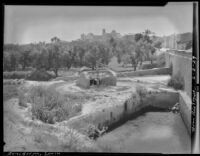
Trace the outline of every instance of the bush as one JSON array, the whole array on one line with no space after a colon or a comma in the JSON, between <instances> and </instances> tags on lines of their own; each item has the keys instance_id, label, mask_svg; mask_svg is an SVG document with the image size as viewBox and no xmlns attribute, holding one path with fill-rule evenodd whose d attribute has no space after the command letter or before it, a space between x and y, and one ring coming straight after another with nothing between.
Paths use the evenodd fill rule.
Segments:
<instances>
[{"instance_id":1,"label":"bush","mask_svg":"<svg viewBox=\"0 0 200 156\"><path fill-rule=\"evenodd\" d=\"M156 59L156 64L158 68L165 67L166 62L165 61L165 53L162 53L158 55Z\"/></svg>"},{"instance_id":2,"label":"bush","mask_svg":"<svg viewBox=\"0 0 200 156\"><path fill-rule=\"evenodd\" d=\"M140 85L136 86L136 92L139 96L140 98L144 98L145 97L147 93L147 89Z\"/></svg>"},{"instance_id":3,"label":"bush","mask_svg":"<svg viewBox=\"0 0 200 156\"><path fill-rule=\"evenodd\" d=\"M51 74L46 71L41 69L42 70L36 70L31 73L30 74L27 78L27 80L40 81L47 81L53 78L55 78L55 76Z\"/></svg>"},{"instance_id":4,"label":"bush","mask_svg":"<svg viewBox=\"0 0 200 156\"><path fill-rule=\"evenodd\" d=\"M28 75L29 73L30 75L30 71L14 71L12 72L3 72L3 78L6 79L25 79Z\"/></svg>"},{"instance_id":5,"label":"bush","mask_svg":"<svg viewBox=\"0 0 200 156\"><path fill-rule=\"evenodd\" d=\"M25 98L27 100L24 102L30 102L32 105L32 116L46 123L50 123L51 124L65 120L70 117L74 116L79 112L82 110L82 101L83 103L82 97L74 95L64 95L66 96L61 95L54 89L49 89L48 87L40 86L36 86L32 88L31 88L28 94Z\"/></svg>"},{"instance_id":6,"label":"bush","mask_svg":"<svg viewBox=\"0 0 200 156\"><path fill-rule=\"evenodd\" d=\"M168 82L168 86L172 87L177 90L183 90L184 88L184 79L181 75L180 77L180 74L175 74L177 75L172 76L170 80Z\"/></svg>"},{"instance_id":7,"label":"bush","mask_svg":"<svg viewBox=\"0 0 200 156\"><path fill-rule=\"evenodd\" d=\"M3 81L3 85L19 85L24 83L25 82L24 79L4 79Z\"/></svg>"},{"instance_id":8,"label":"bush","mask_svg":"<svg viewBox=\"0 0 200 156\"><path fill-rule=\"evenodd\" d=\"M143 70L148 69L157 68L157 64L155 63L151 63L153 64L144 64L139 68Z\"/></svg>"}]
</instances>

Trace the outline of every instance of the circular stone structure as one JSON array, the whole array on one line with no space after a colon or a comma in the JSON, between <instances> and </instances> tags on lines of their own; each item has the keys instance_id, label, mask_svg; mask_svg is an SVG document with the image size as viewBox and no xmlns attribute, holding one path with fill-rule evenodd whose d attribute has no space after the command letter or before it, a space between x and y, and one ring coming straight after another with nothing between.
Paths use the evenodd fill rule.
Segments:
<instances>
[{"instance_id":1,"label":"circular stone structure","mask_svg":"<svg viewBox=\"0 0 200 156\"><path fill-rule=\"evenodd\" d=\"M91 87L89 86L96 85L113 86L116 86L117 81L116 74L114 72L107 70L99 70L95 71L89 70L91 71L86 70L88 71L82 70L84 71L80 71L79 77L77 81L76 80L76 85L80 87L88 89L89 88Z\"/></svg>"}]
</instances>

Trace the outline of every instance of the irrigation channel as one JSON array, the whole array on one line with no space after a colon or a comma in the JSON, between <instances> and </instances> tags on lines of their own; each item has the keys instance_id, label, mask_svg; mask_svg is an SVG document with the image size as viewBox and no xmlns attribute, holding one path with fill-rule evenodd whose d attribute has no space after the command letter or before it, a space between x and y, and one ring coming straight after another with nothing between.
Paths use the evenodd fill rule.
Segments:
<instances>
[{"instance_id":1,"label":"irrigation channel","mask_svg":"<svg viewBox=\"0 0 200 156\"><path fill-rule=\"evenodd\" d=\"M111 148L113 152L144 153L191 153L191 148L190 137L188 132L185 126L179 113L173 113L167 109L163 109L150 106L151 107L146 107L136 113L128 119L125 119L113 125L109 129L106 134L101 137L97 138L97 142L102 146Z\"/></svg>"}]
</instances>

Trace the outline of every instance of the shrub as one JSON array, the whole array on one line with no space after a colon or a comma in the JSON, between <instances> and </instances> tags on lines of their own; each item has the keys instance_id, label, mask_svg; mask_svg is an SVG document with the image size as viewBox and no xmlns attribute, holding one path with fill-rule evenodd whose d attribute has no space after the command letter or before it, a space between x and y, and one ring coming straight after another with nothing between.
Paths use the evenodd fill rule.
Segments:
<instances>
[{"instance_id":1,"label":"shrub","mask_svg":"<svg viewBox=\"0 0 200 156\"><path fill-rule=\"evenodd\" d=\"M184 88L184 79L181 75L180 77L180 74L175 74L177 75L172 76L170 80L168 82L168 86L172 87L177 90L183 90Z\"/></svg>"},{"instance_id":2,"label":"shrub","mask_svg":"<svg viewBox=\"0 0 200 156\"><path fill-rule=\"evenodd\" d=\"M31 88L30 92L26 98L25 99L32 104L32 116L46 123L50 123L51 124L65 120L70 117L74 116L75 115L82 110L82 101L83 103L82 97L81 97L74 95L66 95L64 96L60 94L54 89L49 89L48 87L40 86L36 86L32 88Z\"/></svg>"},{"instance_id":3,"label":"shrub","mask_svg":"<svg viewBox=\"0 0 200 156\"><path fill-rule=\"evenodd\" d=\"M55 76L51 74L46 71L41 69L42 70L37 70L37 69L31 73L30 74L29 76L28 74L27 80L40 81L47 81L53 78L55 78Z\"/></svg>"},{"instance_id":4,"label":"shrub","mask_svg":"<svg viewBox=\"0 0 200 156\"><path fill-rule=\"evenodd\" d=\"M165 60L165 53L162 53L158 55L156 59L156 66L159 68L164 67L166 63Z\"/></svg>"},{"instance_id":5,"label":"shrub","mask_svg":"<svg viewBox=\"0 0 200 156\"><path fill-rule=\"evenodd\" d=\"M12 72L3 72L3 78L6 79L25 79L28 75L29 73L30 75L30 71L14 71Z\"/></svg>"},{"instance_id":6,"label":"shrub","mask_svg":"<svg viewBox=\"0 0 200 156\"><path fill-rule=\"evenodd\" d=\"M137 86L136 87L136 91L140 98L142 98L146 96L147 92L146 88L142 87L144 86L139 85Z\"/></svg>"},{"instance_id":7,"label":"shrub","mask_svg":"<svg viewBox=\"0 0 200 156\"><path fill-rule=\"evenodd\" d=\"M150 69L158 67L157 66L157 64L155 63L151 63L153 64L144 64L139 68L143 70L146 69Z\"/></svg>"},{"instance_id":8,"label":"shrub","mask_svg":"<svg viewBox=\"0 0 200 156\"><path fill-rule=\"evenodd\" d=\"M3 85L19 85L24 83L24 79L4 79L3 81Z\"/></svg>"}]
</instances>

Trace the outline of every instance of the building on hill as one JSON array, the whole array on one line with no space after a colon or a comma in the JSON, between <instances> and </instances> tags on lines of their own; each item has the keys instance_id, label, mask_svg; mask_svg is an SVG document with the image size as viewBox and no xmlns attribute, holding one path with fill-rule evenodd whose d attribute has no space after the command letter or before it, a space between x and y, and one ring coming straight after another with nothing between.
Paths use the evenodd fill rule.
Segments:
<instances>
[{"instance_id":1,"label":"building on hill","mask_svg":"<svg viewBox=\"0 0 200 156\"><path fill-rule=\"evenodd\" d=\"M165 36L163 37L163 41L164 41L162 45L163 48L175 49L180 50L184 50L191 49L192 47L192 33L188 32L189 33L175 34L169 36Z\"/></svg>"},{"instance_id":2,"label":"building on hill","mask_svg":"<svg viewBox=\"0 0 200 156\"><path fill-rule=\"evenodd\" d=\"M105 40L109 39L113 37L114 38L120 38L121 36L121 34L116 32L115 30L112 30L111 33L107 33L105 29L102 30L102 35L95 35L91 33L87 34L81 34L81 40L90 40L88 41L97 40L95 41Z\"/></svg>"}]
</instances>

